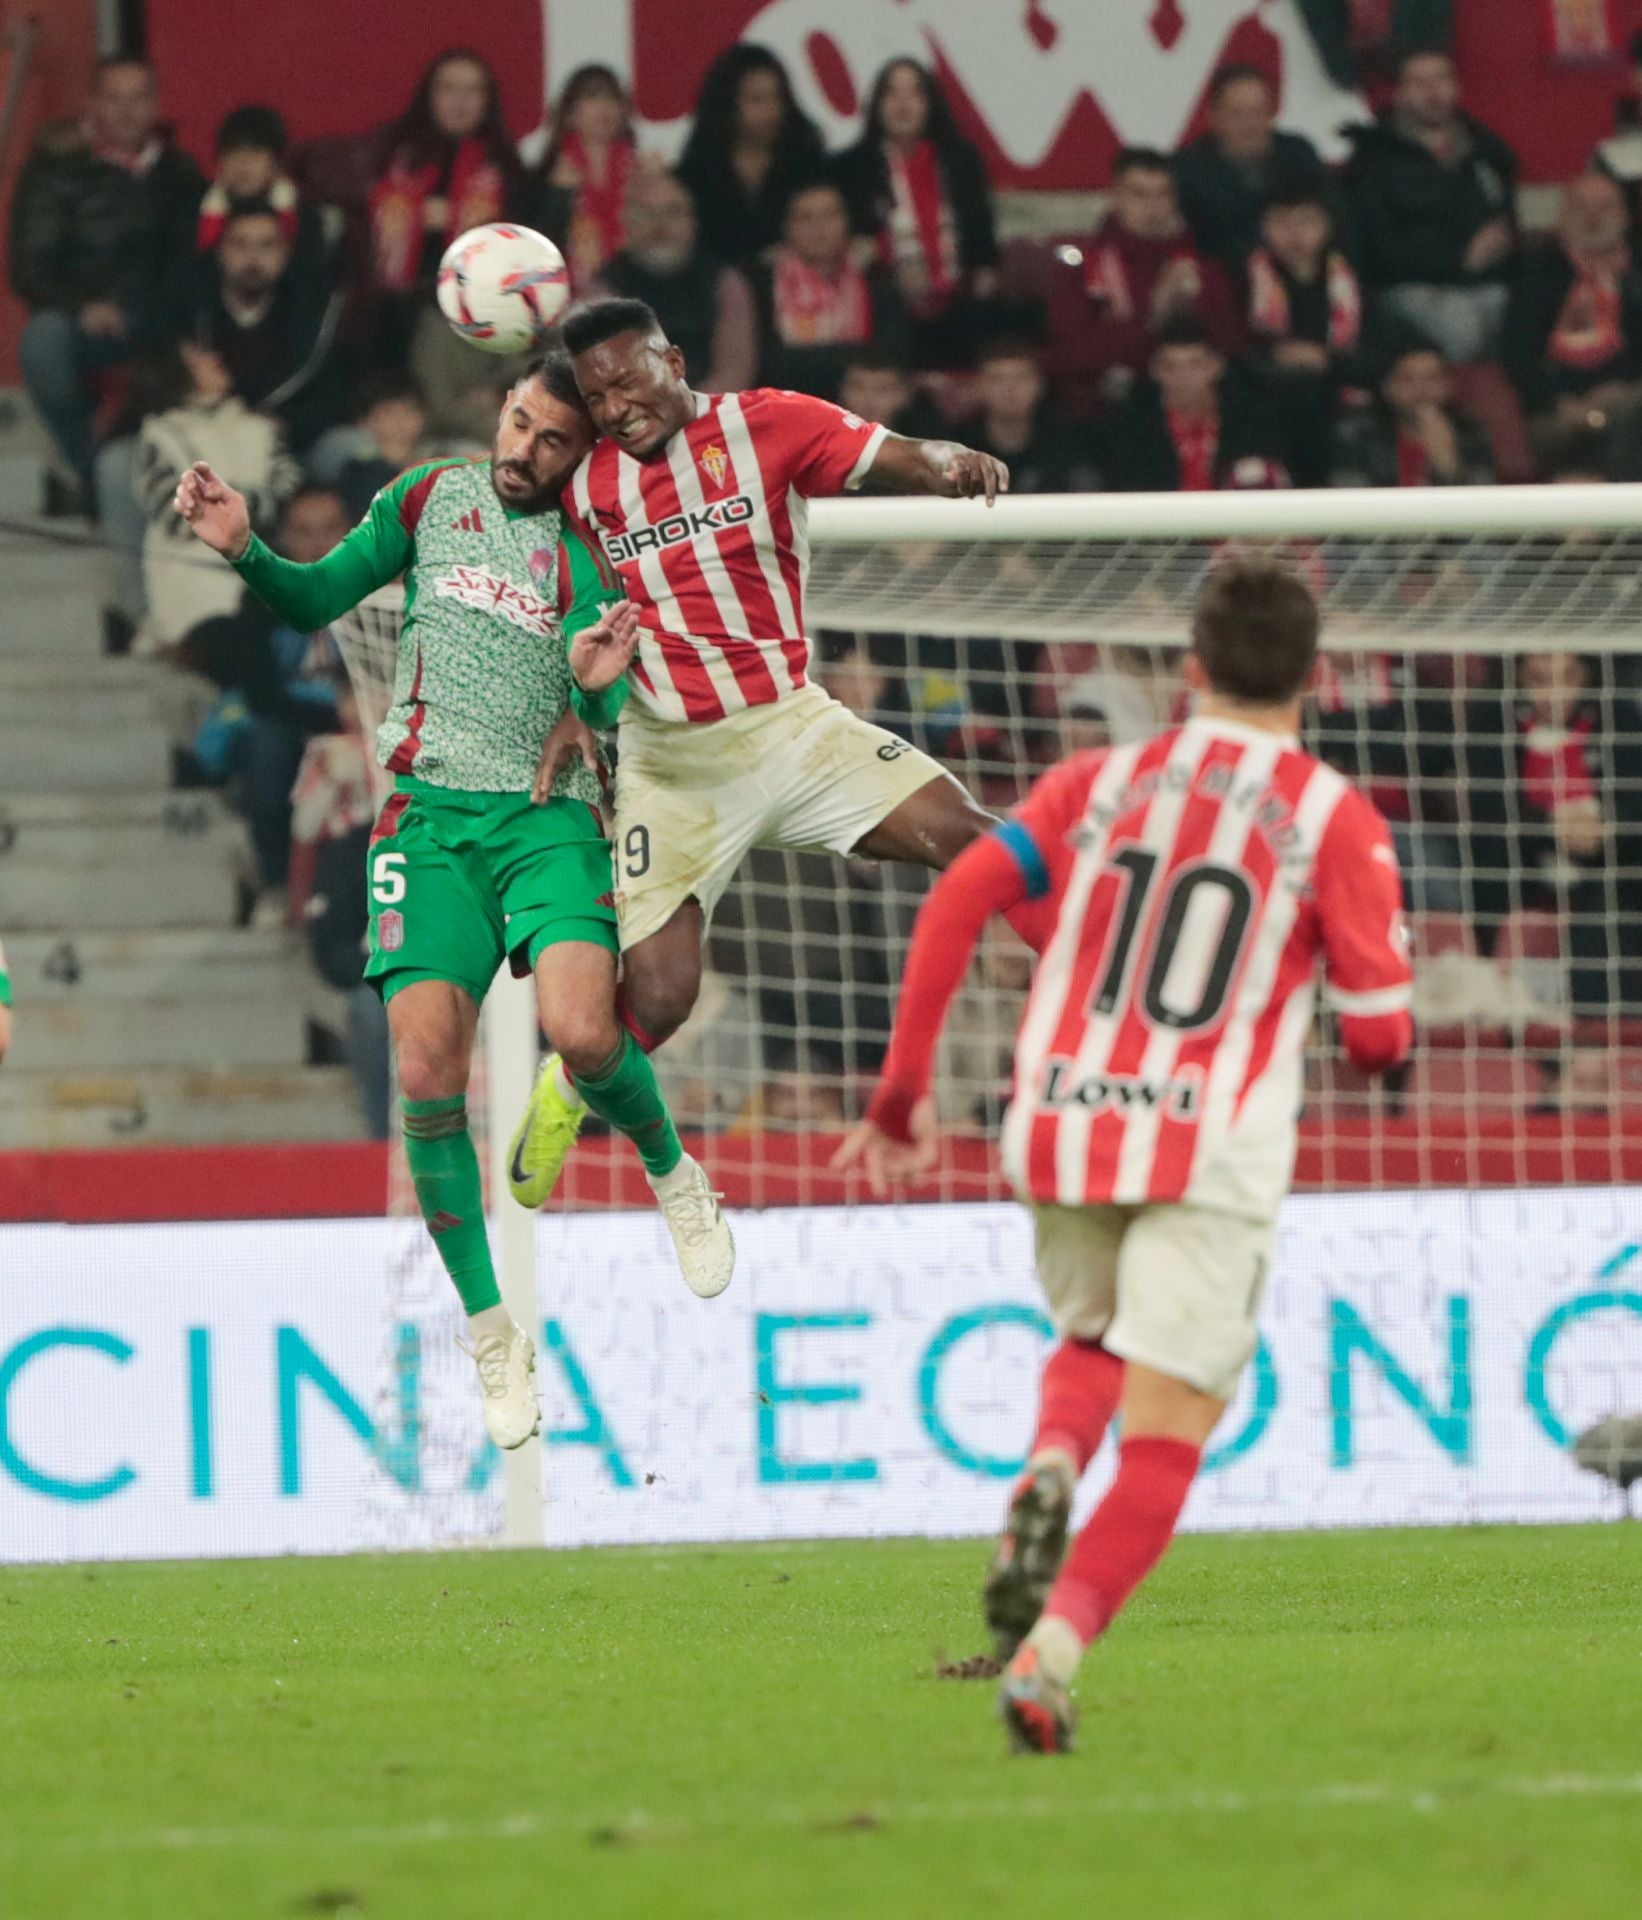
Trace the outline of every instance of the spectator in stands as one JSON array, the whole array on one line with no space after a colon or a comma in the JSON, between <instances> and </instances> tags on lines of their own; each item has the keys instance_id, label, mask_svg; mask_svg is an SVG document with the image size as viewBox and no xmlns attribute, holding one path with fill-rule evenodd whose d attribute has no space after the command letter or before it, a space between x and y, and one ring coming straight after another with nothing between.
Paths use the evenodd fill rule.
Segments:
<instances>
[{"instance_id":1,"label":"spectator in stands","mask_svg":"<svg viewBox=\"0 0 1642 1920\"><path fill-rule=\"evenodd\" d=\"M1288 484L1287 463L1276 425L1244 382L1229 372L1226 359L1201 325L1187 315L1160 328L1152 341L1147 378L1138 383L1108 426L1101 465L1108 486L1117 491L1195 491Z\"/></svg>"},{"instance_id":2,"label":"spectator in stands","mask_svg":"<svg viewBox=\"0 0 1642 1920\"><path fill-rule=\"evenodd\" d=\"M990 300L997 290L998 249L990 189L981 155L957 130L949 105L932 71L913 59L891 60L878 74L869 99L863 137L835 161L835 177L844 192L855 232L870 240L925 334L924 353L943 364L963 359L967 336L978 327L973 302Z\"/></svg>"},{"instance_id":3,"label":"spectator in stands","mask_svg":"<svg viewBox=\"0 0 1642 1920\"><path fill-rule=\"evenodd\" d=\"M756 378L758 343L755 303L746 275L709 257L699 247L695 208L689 191L676 176L662 169L642 168L631 179L626 212L627 245L607 262L587 291L590 297L615 296L641 299L655 311L670 340L682 350L691 385L705 392L735 391L751 386Z\"/></svg>"},{"instance_id":4,"label":"spectator in stands","mask_svg":"<svg viewBox=\"0 0 1642 1920\"><path fill-rule=\"evenodd\" d=\"M357 420L326 437L324 463L308 460L309 479L336 489L351 523L362 519L377 491L433 451L426 439L427 416L418 388L406 376L388 373L361 387Z\"/></svg>"},{"instance_id":5,"label":"spectator in stands","mask_svg":"<svg viewBox=\"0 0 1642 1920\"><path fill-rule=\"evenodd\" d=\"M1246 308L1252 364L1264 373L1283 415L1294 454L1296 484L1314 486L1326 483L1334 421L1341 385L1359 379L1364 297L1354 269L1333 239L1332 218L1325 194L1314 185L1296 184L1276 194L1261 217L1262 243L1250 255L1245 266Z\"/></svg>"},{"instance_id":6,"label":"spectator in stands","mask_svg":"<svg viewBox=\"0 0 1642 1920\"><path fill-rule=\"evenodd\" d=\"M1181 217L1170 162L1153 149L1128 148L1114 162L1110 215L1089 244L1067 250L1081 281L1088 360L1100 374L1107 399L1120 399L1133 381L1146 373L1159 331L1183 321L1197 325L1222 355L1234 351L1241 337L1231 285L1221 268L1198 252Z\"/></svg>"},{"instance_id":7,"label":"spectator in stands","mask_svg":"<svg viewBox=\"0 0 1642 1920\"><path fill-rule=\"evenodd\" d=\"M1487 360L1498 350L1506 300L1506 282L1517 247L1515 208L1517 157L1501 139L1459 108L1459 82L1453 57L1445 51L1415 50L1400 59L1392 104L1376 123L1351 130L1355 150L1344 175L1365 279L1382 293L1387 311L1432 339L1452 363Z\"/></svg>"},{"instance_id":8,"label":"spectator in stands","mask_svg":"<svg viewBox=\"0 0 1642 1920\"><path fill-rule=\"evenodd\" d=\"M306 742L291 795L289 897L291 918L305 929L316 972L347 999L347 1053L368 1134L374 1139L388 1138L391 1079L387 1020L381 997L363 978L369 911L366 887L367 853L374 819L373 756L360 728L357 704L344 677L334 688L337 731L312 735Z\"/></svg>"},{"instance_id":9,"label":"spectator in stands","mask_svg":"<svg viewBox=\"0 0 1642 1920\"><path fill-rule=\"evenodd\" d=\"M1410 340L1397 349L1379 385L1378 403L1345 415L1337 428L1330 484L1337 487L1444 486L1489 484L1495 477L1487 436L1477 424L1453 410L1451 371L1442 354L1433 345Z\"/></svg>"},{"instance_id":10,"label":"spectator in stands","mask_svg":"<svg viewBox=\"0 0 1642 1920\"><path fill-rule=\"evenodd\" d=\"M1642 223L1642 31L1633 35L1629 43L1629 89L1615 101L1615 132L1597 146L1590 165L1615 179L1625 197L1631 228L1636 231Z\"/></svg>"},{"instance_id":11,"label":"spectator in stands","mask_svg":"<svg viewBox=\"0 0 1642 1920\"><path fill-rule=\"evenodd\" d=\"M1502 694L1476 696L1458 737L1461 790L1469 816L1468 855L1479 946L1492 953L1508 916L1522 909L1556 909L1564 916L1570 999L1577 1017L1604 1020L1642 1016L1642 708L1602 687L1595 664L1566 652L1527 656L1519 663L1515 683Z\"/></svg>"},{"instance_id":12,"label":"spectator in stands","mask_svg":"<svg viewBox=\"0 0 1642 1920\"><path fill-rule=\"evenodd\" d=\"M178 317L178 332L222 358L235 391L247 404L281 420L291 448L300 453L342 416L345 378L336 345L343 295L331 285L322 257L295 255L288 225L271 207L252 203L228 214L213 253L203 260L187 307Z\"/></svg>"},{"instance_id":13,"label":"spectator in stands","mask_svg":"<svg viewBox=\"0 0 1642 1920\"><path fill-rule=\"evenodd\" d=\"M1642 392L1642 272L1632 247L1623 192L1611 176L1592 170L1568 184L1562 195L1557 232L1525 247L1509 297L1504 338L1505 363L1530 416L1560 415L1567 420L1606 419L1635 405Z\"/></svg>"},{"instance_id":14,"label":"spectator in stands","mask_svg":"<svg viewBox=\"0 0 1642 1920\"><path fill-rule=\"evenodd\" d=\"M881 266L862 266L853 253L847 207L838 188L823 180L797 189L785 213L782 242L752 272L760 323L760 384L835 399L849 353L870 343L893 354L906 354L911 344L911 319L893 278Z\"/></svg>"},{"instance_id":15,"label":"spectator in stands","mask_svg":"<svg viewBox=\"0 0 1642 1920\"><path fill-rule=\"evenodd\" d=\"M1079 675L1060 691L1049 677L1042 689L1050 698L1035 705L1046 715L1058 714L1061 720L1058 758L1080 751L1098 750L1141 742L1157 731L1157 720L1144 687L1130 675L1108 668L1094 668Z\"/></svg>"},{"instance_id":16,"label":"spectator in stands","mask_svg":"<svg viewBox=\"0 0 1642 1920\"><path fill-rule=\"evenodd\" d=\"M981 351L975 387L978 409L959 430L964 444L993 455L1009 466L1011 493L1057 493L1095 491L1101 483L1088 436L1060 422L1047 404L1047 384L1034 349L1026 342L999 340Z\"/></svg>"},{"instance_id":17,"label":"spectator in stands","mask_svg":"<svg viewBox=\"0 0 1642 1920\"><path fill-rule=\"evenodd\" d=\"M153 70L143 61L121 57L100 61L88 110L79 122L54 123L43 130L18 180L9 228L12 288L31 311L18 344L25 386L86 500L90 502L99 376L125 360L152 326L157 263L188 256L204 181L191 160L172 144L162 124Z\"/></svg>"},{"instance_id":18,"label":"spectator in stands","mask_svg":"<svg viewBox=\"0 0 1642 1920\"><path fill-rule=\"evenodd\" d=\"M1326 176L1316 148L1304 137L1275 129L1276 100L1272 83L1258 67L1236 63L1217 70L1210 85L1208 130L1177 154L1175 176L1181 208L1198 248L1236 275L1262 239L1262 211L1274 197L1301 190L1320 195L1327 193Z\"/></svg>"},{"instance_id":19,"label":"spectator in stands","mask_svg":"<svg viewBox=\"0 0 1642 1920\"><path fill-rule=\"evenodd\" d=\"M289 143L284 118L273 107L249 105L236 108L222 120L215 138L215 170L201 203L196 231L197 251L205 255L215 254L231 217L244 210L271 211L277 218L293 258L304 269L328 274L328 250L319 210L302 202L288 170Z\"/></svg>"},{"instance_id":20,"label":"spectator in stands","mask_svg":"<svg viewBox=\"0 0 1642 1920\"><path fill-rule=\"evenodd\" d=\"M155 651L173 648L198 621L237 608L244 590L236 575L217 566L201 565L189 529L173 510L172 497L183 472L196 461L208 461L227 483L246 494L255 527L271 527L300 481L299 468L285 449L278 422L254 409L235 390L231 372L220 354L187 340L169 354L173 404L151 413L139 433L133 486L149 520L143 549L148 624L138 644Z\"/></svg>"},{"instance_id":21,"label":"spectator in stands","mask_svg":"<svg viewBox=\"0 0 1642 1920\"><path fill-rule=\"evenodd\" d=\"M339 662L328 634L304 634L281 624L262 603L246 592L232 610L200 622L187 635L182 651L186 663L220 688L219 697L198 729L187 764L192 784L227 785L250 830L257 863L258 895L252 918L260 924L284 925L291 915L286 886L292 854L292 790L309 739L338 731ZM276 546L289 559L308 564L328 554L350 527L340 497L330 489L305 487L293 494L279 523Z\"/></svg>"},{"instance_id":22,"label":"spectator in stands","mask_svg":"<svg viewBox=\"0 0 1642 1920\"><path fill-rule=\"evenodd\" d=\"M638 160L630 96L613 69L598 63L576 68L564 85L551 117L549 138L536 175L562 202L563 248L575 290L581 293L626 242L626 209Z\"/></svg>"},{"instance_id":23,"label":"spectator in stands","mask_svg":"<svg viewBox=\"0 0 1642 1920\"><path fill-rule=\"evenodd\" d=\"M462 375L447 372L452 365L469 369L481 356L444 326L431 299L441 257L452 240L469 228L521 212L525 197L522 169L504 122L495 76L481 56L462 48L442 53L426 70L407 110L378 136L379 157L368 203L375 313L373 348L377 365L407 366L416 348L435 358L446 376L428 396L436 416L462 397ZM418 369L425 392L430 384Z\"/></svg>"},{"instance_id":24,"label":"spectator in stands","mask_svg":"<svg viewBox=\"0 0 1642 1920\"><path fill-rule=\"evenodd\" d=\"M796 188L824 175L824 151L818 130L797 105L785 66L768 48L740 42L726 50L710 67L698 98L694 123L676 170L694 200L702 246L720 263L742 266L758 258L779 241L782 213Z\"/></svg>"},{"instance_id":25,"label":"spectator in stands","mask_svg":"<svg viewBox=\"0 0 1642 1920\"><path fill-rule=\"evenodd\" d=\"M844 363L838 397L839 403L862 418L911 437L939 437L944 425L937 411L916 390L905 362L870 345L851 353Z\"/></svg>"},{"instance_id":26,"label":"spectator in stands","mask_svg":"<svg viewBox=\"0 0 1642 1920\"><path fill-rule=\"evenodd\" d=\"M1446 693L1419 685L1416 658L1375 652L1330 652L1320 655L1308 712L1307 749L1363 787L1390 825L1403 876L1406 904L1416 911L1458 913L1465 909L1460 885L1461 847L1453 825L1454 772L1451 711Z\"/></svg>"}]
</instances>

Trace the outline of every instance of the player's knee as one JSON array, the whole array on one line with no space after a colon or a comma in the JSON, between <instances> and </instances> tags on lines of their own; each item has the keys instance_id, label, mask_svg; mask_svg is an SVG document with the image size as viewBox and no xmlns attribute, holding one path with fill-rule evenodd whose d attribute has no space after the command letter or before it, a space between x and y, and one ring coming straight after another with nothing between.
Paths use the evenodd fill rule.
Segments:
<instances>
[{"instance_id":1,"label":"player's knee","mask_svg":"<svg viewBox=\"0 0 1642 1920\"><path fill-rule=\"evenodd\" d=\"M551 1039L568 1072L574 1077L594 1077L611 1062L621 1047L623 1032L613 1008L587 1007L561 1013L554 1020Z\"/></svg>"},{"instance_id":2,"label":"player's knee","mask_svg":"<svg viewBox=\"0 0 1642 1920\"><path fill-rule=\"evenodd\" d=\"M468 1063L459 1041L419 1036L411 1039L401 1039L396 1050L396 1068L401 1097L413 1101L447 1099L466 1091Z\"/></svg>"},{"instance_id":3,"label":"player's knee","mask_svg":"<svg viewBox=\"0 0 1642 1920\"><path fill-rule=\"evenodd\" d=\"M690 976L681 978L663 978L647 981L632 980L628 985L628 998L634 1020L652 1042L658 1044L668 1039L684 1024L693 1008L699 988L699 977Z\"/></svg>"}]
</instances>

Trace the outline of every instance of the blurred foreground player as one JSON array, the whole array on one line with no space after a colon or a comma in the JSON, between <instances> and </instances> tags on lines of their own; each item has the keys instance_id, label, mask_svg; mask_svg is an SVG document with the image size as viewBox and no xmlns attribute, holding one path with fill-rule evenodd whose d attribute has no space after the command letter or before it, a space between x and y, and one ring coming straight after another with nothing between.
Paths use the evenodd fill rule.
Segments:
<instances>
[{"instance_id":1,"label":"blurred foreground player","mask_svg":"<svg viewBox=\"0 0 1642 1920\"><path fill-rule=\"evenodd\" d=\"M1145 743L1077 755L1047 773L1014 817L964 853L929 893L914 933L891 1049L867 1116L838 1153L839 1164L864 1163L878 1191L894 1175L928 1169L937 1152L929 1087L939 1029L987 917L1041 896L1054 902L1056 927L1038 967L1017 1043L1014 1094L1001 1140L1008 1178L1035 1215L1039 1274L1061 1337L1044 1370L1038 1428L985 1589L986 1613L1006 1657L1002 1715L1017 1748L1047 1752L1070 1748L1075 1719L1070 1688L1079 1663L1168 1545L1211 1433L1252 1353L1278 1209L1292 1179L1305 1040L1312 1024L1319 960L1354 1064L1369 1072L1400 1064L1413 1041L1400 878L1387 826L1367 798L1297 746L1300 700L1315 660L1319 612L1307 587L1277 560L1242 558L1217 569L1198 598L1186 674L1197 704L1186 724ZM1115 1413L1122 1417L1118 1472L1062 1566L1073 1491Z\"/></svg>"},{"instance_id":2,"label":"blurred foreground player","mask_svg":"<svg viewBox=\"0 0 1642 1920\"><path fill-rule=\"evenodd\" d=\"M636 616L607 589L594 556L562 522L558 495L594 437L566 358L549 354L526 370L505 400L489 460L443 459L413 467L377 494L364 520L323 558L305 565L276 556L252 534L244 498L199 462L178 483L175 509L199 538L231 561L248 586L299 632L316 632L403 573L407 582L392 704L378 735L378 759L395 780L369 844L370 950L364 973L384 998L398 1066L406 1155L424 1221L467 1313L489 1434L500 1448L521 1446L539 1429L531 1333L515 1325L499 1295L466 1099L480 1007L501 964L535 977L541 1022L557 1044L556 1071L573 1076L578 1095L638 1150L692 1292L709 1298L729 1283L733 1239L701 1167L683 1152L649 1062L616 1019L617 943L610 854L589 727L612 725L626 692L622 676L637 639ZM574 599L612 601L567 648L561 618Z\"/></svg>"}]
</instances>

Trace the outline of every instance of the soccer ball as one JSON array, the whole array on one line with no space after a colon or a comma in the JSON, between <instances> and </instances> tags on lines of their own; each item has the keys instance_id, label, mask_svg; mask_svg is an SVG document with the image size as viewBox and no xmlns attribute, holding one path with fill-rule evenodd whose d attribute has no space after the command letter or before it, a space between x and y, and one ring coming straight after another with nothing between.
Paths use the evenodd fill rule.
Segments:
<instances>
[{"instance_id":1,"label":"soccer ball","mask_svg":"<svg viewBox=\"0 0 1642 1920\"><path fill-rule=\"evenodd\" d=\"M499 354L515 354L529 349L553 326L570 301L569 271L559 249L541 233L512 223L493 223L468 230L451 243L441 261L437 278L437 298L442 313L457 335L483 350Z\"/></svg>"}]
</instances>

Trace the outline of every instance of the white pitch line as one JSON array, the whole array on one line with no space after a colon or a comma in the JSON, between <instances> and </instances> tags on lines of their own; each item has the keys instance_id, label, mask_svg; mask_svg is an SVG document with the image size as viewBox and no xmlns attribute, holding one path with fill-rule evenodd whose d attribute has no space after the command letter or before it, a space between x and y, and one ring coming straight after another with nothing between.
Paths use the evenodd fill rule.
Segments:
<instances>
[{"instance_id":1,"label":"white pitch line","mask_svg":"<svg viewBox=\"0 0 1642 1920\"><path fill-rule=\"evenodd\" d=\"M857 1823L878 1828L1078 1817L1239 1816L1255 1812L1363 1808L1431 1816L1489 1801L1642 1798L1642 1774L1611 1776L1562 1774L1413 1787L1389 1782L1339 1782L1291 1792L1202 1789L1173 1794L1106 1795L1083 1800L1001 1798L972 1801L879 1803L829 1814L815 1809L767 1808L742 1820L659 1821L639 1810L614 1819L526 1812L489 1822L463 1823L440 1819L394 1825L358 1825L329 1828L250 1826L178 1827L109 1832L16 1835L11 1844L37 1853L42 1847L111 1853L204 1851L306 1844L351 1847L403 1847L532 1839L552 1834L585 1834L602 1829L628 1839L676 1840L749 1828L835 1832Z\"/></svg>"}]
</instances>

